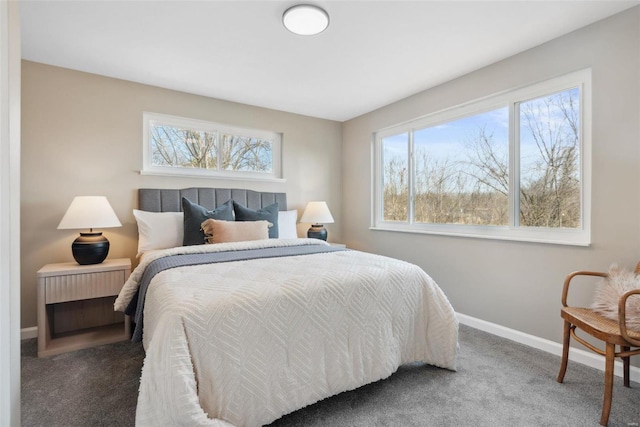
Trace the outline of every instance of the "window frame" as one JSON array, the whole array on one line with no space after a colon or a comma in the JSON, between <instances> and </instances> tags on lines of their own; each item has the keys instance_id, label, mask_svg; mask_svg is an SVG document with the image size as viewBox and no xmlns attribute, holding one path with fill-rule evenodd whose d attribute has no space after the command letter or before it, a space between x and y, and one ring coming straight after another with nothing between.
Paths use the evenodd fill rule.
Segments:
<instances>
[{"instance_id":1,"label":"window frame","mask_svg":"<svg viewBox=\"0 0 640 427\"><path fill-rule=\"evenodd\" d=\"M372 201L371 230L378 230L441 235L582 246L589 246L591 242L591 150L591 69L585 69L522 87L508 90L432 113L412 120L375 131L372 136ZM419 130L489 111L506 106L509 111L509 128L508 132L509 146L509 224L505 226L489 226L454 224L438 224L416 223L414 219L414 192L413 186L415 175L413 152L413 132ZM580 116L580 202L581 226L573 229L561 228L526 227L519 225L519 189L520 181L518 120L519 104L540 97L548 96L573 88L579 88ZM384 221L383 177L383 151L382 138L409 131L409 153L408 166L411 176L409 180L409 217L406 222Z\"/></svg>"},{"instance_id":2,"label":"window frame","mask_svg":"<svg viewBox=\"0 0 640 427\"><path fill-rule=\"evenodd\" d=\"M276 182L284 182L282 175L282 134L277 132L235 126L201 120L163 114L147 112L143 112L143 165L140 174L147 175L176 176L202 178L216 178L238 180L250 180ZM216 144L220 143L222 134L265 139L272 141L272 172L244 171L196 168L188 168L152 165L152 147L151 130L155 123L166 125L180 127L200 131L216 133Z\"/></svg>"}]
</instances>

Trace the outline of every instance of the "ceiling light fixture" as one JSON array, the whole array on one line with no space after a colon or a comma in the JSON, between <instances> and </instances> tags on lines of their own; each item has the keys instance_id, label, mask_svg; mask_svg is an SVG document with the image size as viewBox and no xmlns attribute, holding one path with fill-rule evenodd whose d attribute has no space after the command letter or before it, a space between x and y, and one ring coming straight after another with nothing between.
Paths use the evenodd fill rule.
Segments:
<instances>
[{"instance_id":1,"label":"ceiling light fixture","mask_svg":"<svg viewBox=\"0 0 640 427\"><path fill-rule=\"evenodd\" d=\"M293 6L286 10L283 15L283 25L290 31L299 35L313 35L318 34L325 30L329 24L329 16L326 11L319 7L305 4Z\"/></svg>"}]
</instances>

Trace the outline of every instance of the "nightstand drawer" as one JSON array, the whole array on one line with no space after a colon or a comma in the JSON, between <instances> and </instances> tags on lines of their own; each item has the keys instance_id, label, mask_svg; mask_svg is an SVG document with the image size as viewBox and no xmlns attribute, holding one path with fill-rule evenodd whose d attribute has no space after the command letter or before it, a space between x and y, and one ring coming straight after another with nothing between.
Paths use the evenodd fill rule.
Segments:
<instances>
[{"instance_id":1,"label":"nightstand drawer","mask_svg":"<svg viewBox=\"0 0 640 427\"><path fill-rule=\"evenodd\" d=\"M117 270L115 271L110 271L46 277L45 296L45 303L48 304L96 298L115 295L119 293L126 279L124 270Z\"/></svg>"}]
</instances>

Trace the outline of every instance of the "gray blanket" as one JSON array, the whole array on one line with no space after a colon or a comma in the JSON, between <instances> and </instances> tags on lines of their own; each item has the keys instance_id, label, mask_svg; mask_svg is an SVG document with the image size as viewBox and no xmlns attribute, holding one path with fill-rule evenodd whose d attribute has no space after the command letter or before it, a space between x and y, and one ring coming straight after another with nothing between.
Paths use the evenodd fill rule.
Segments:
<instances>
[{"instance_id":1,"label":"gray blanket","mask_svg":"<svg viewBox=\"0 0 640 427\"><path fill-rule=\"evenodd\" d=\"M126 308L124 313L134 317L135 326L132 338L132 342L141 342L143 333L143 317L145 296L151 280L159 273L165 270L185 266L213 263L230 262L254 259L306 255L346 250L342 248L320 245L305 245L303 246L293 246L221 252L174 255L160 258L149 263L142 276L137 293Z\"/></svg>"}]
</instances>

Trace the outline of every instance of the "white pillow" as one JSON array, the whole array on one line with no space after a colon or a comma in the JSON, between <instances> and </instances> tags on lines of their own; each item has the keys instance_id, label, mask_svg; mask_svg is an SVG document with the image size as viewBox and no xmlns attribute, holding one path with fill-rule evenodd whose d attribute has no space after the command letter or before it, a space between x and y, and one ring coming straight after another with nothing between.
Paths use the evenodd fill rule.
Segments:
<instances>
[{"instance_id":1,"label":"white pillow","mask_svg":"<svg viewBox=\"0 0 640 427\"><path fill-rule=\"evenodd\" d=\"M138 241L138 252L136 256L139 257L146 251L157 249L163 249L182 246L183 242L184 229L183 220L183 212L149 212L134 209L133 213L137 223L139 236Z\"/></svg>"},{"instance_id":2,"label":"white pillow","mask_svg":"<svg viewBox=\"0 0 640 427\"><path fill-rule=\"evenodd\" d=\"M297 210L291 210L287 211L278 211L278 217L279 239L294 239L298 237L297 232Z\"/></svg>"}]
</instances>

